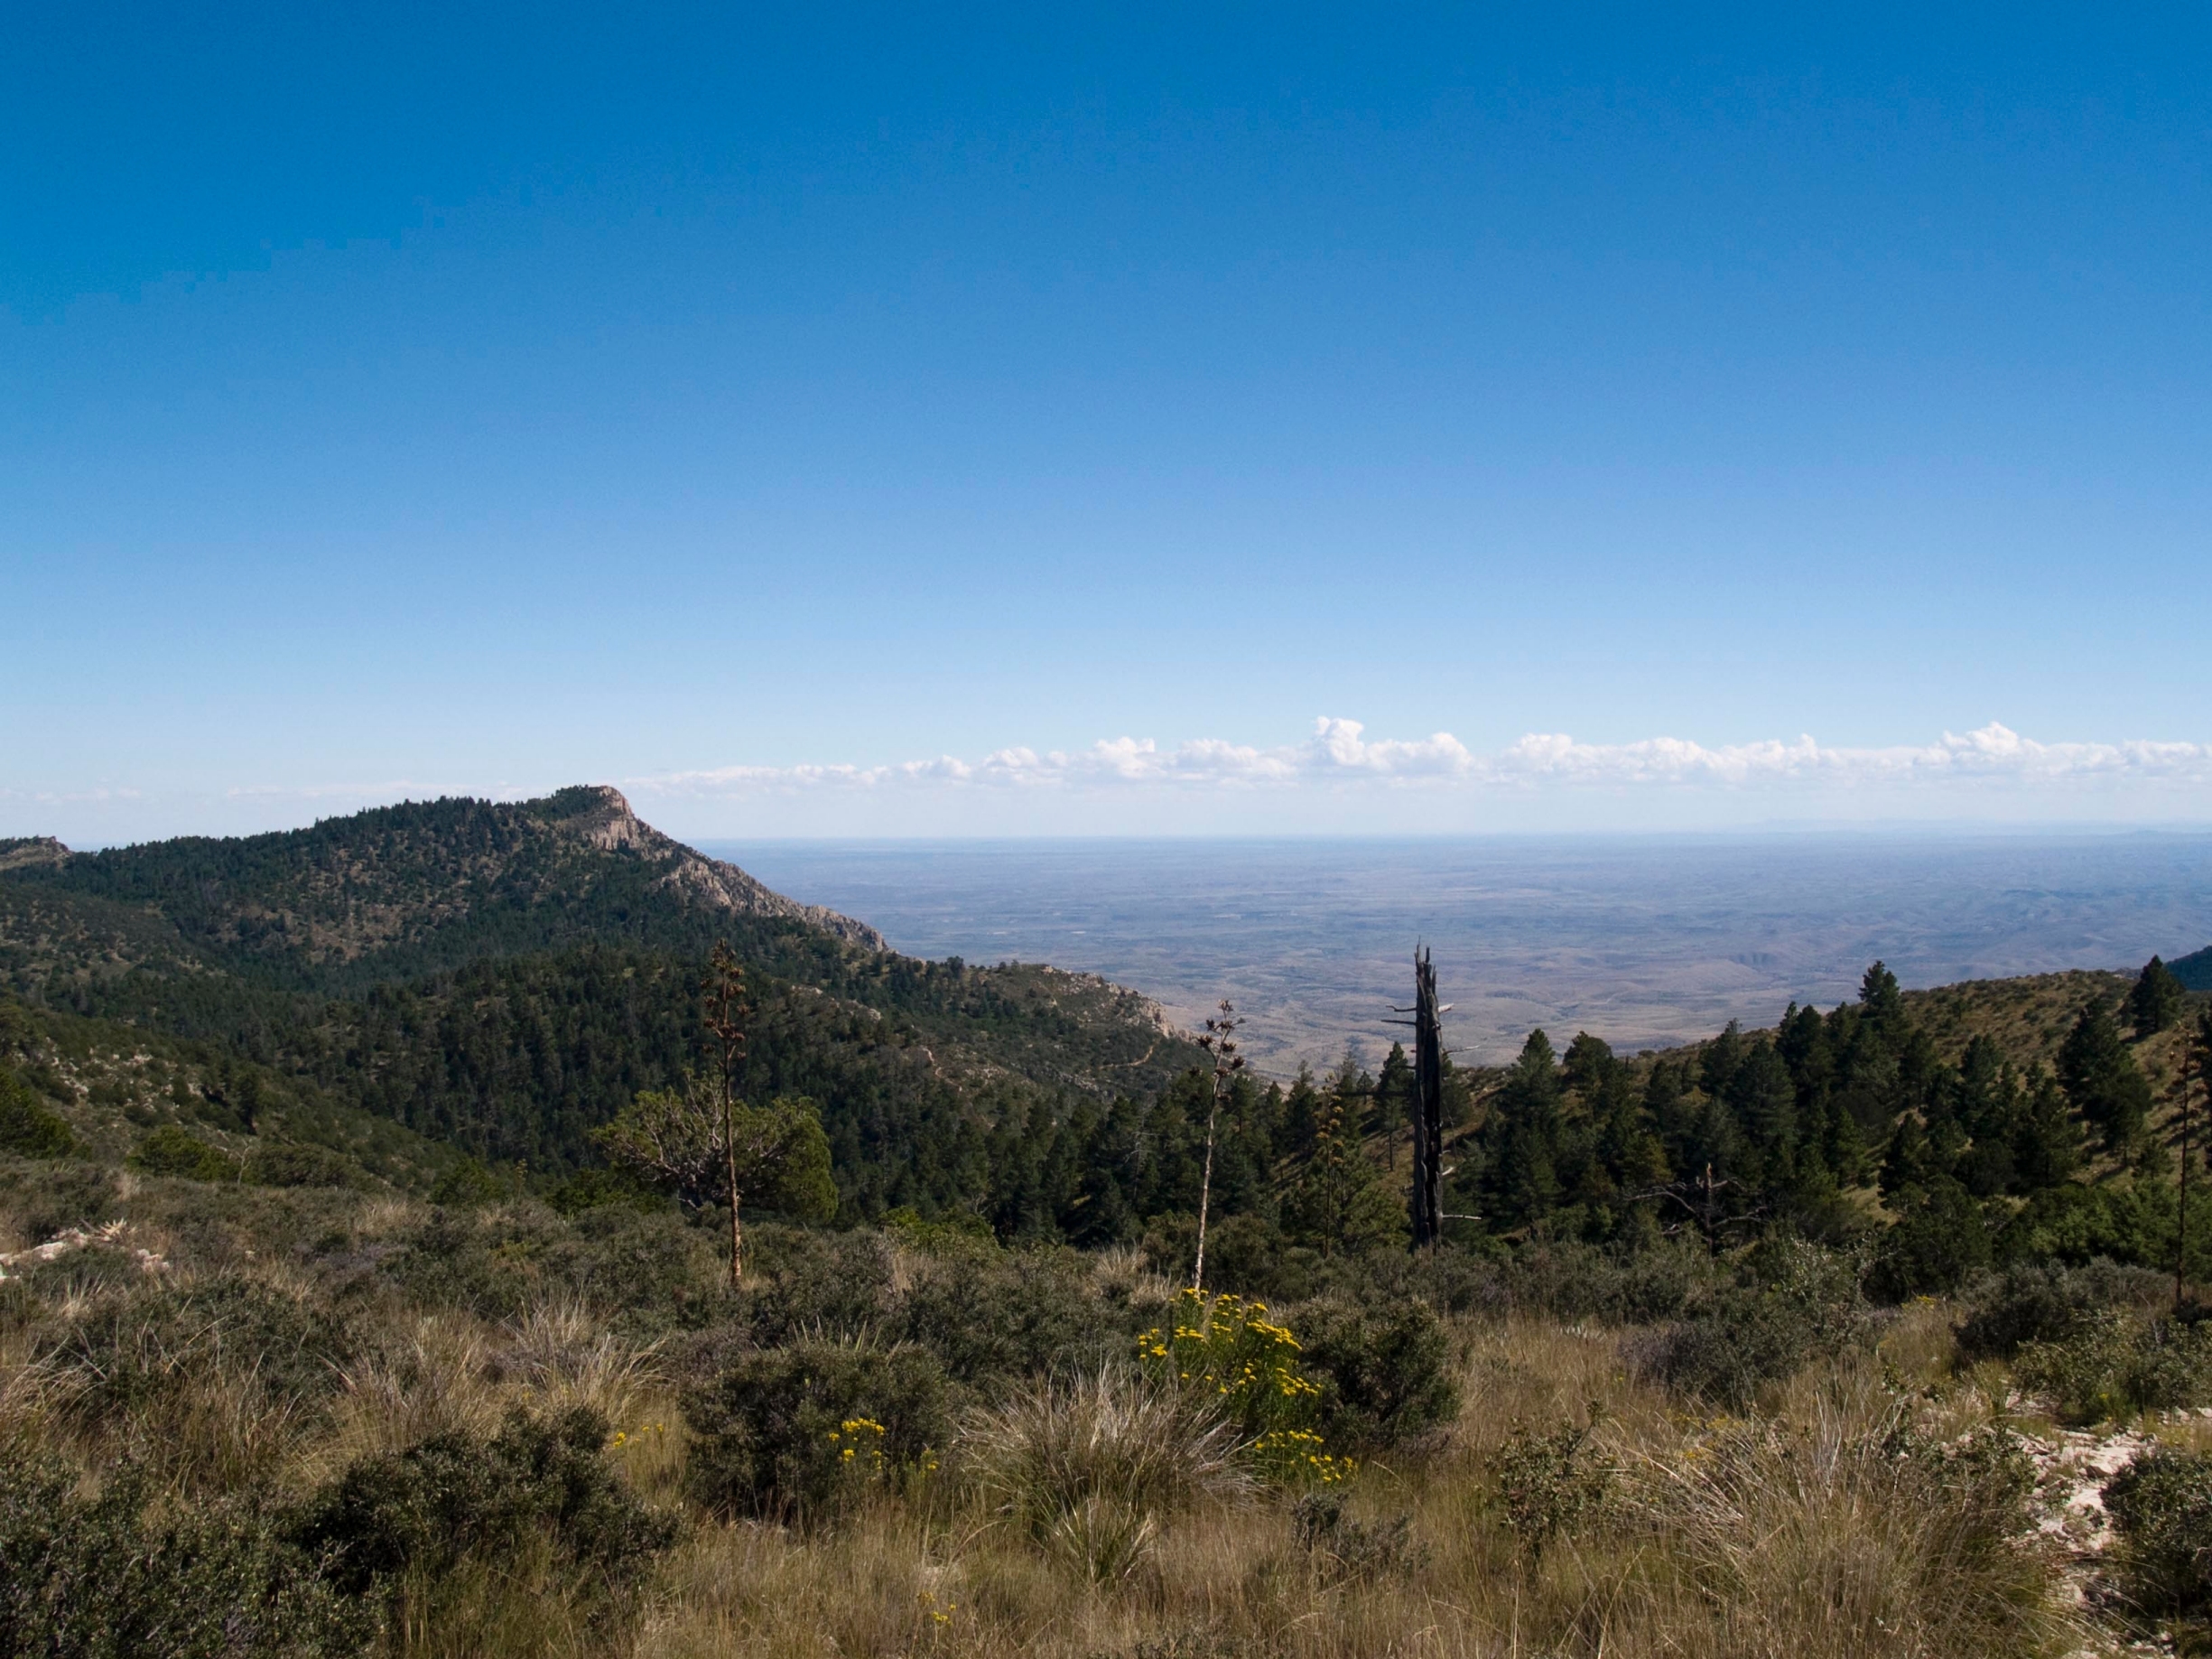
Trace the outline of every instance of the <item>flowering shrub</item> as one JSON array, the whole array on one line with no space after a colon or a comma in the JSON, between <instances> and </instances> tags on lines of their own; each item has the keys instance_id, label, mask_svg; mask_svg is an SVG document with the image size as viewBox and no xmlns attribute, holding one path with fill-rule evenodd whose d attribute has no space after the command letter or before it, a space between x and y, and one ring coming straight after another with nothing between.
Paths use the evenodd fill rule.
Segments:
<instances>
[{"instance_id":1,"label":"flowering shrub","mask_svg":"<svg viewBox=\"0 0 2212 1659\"><path fill-rule=\"evenodd\" d=\"M1179 1390L1207 1402L1247 1437L1246 1455L1268 1478L1286 1484L1331 1484L1348 1478L1355 1468L1351 1459L1330 1456L1315 1427L1323 1403L1324 1388L1305 1374L1300 1344L1287 1327L1269 1320L1267 1305L1226 1293L1210 1300L1196 1290L1185 1290L1177 1299L1169 1325L1147 1331L1136 1339L1139 1363L1148 1375L1174 1383Z\"/></svg>"}]
</instances>

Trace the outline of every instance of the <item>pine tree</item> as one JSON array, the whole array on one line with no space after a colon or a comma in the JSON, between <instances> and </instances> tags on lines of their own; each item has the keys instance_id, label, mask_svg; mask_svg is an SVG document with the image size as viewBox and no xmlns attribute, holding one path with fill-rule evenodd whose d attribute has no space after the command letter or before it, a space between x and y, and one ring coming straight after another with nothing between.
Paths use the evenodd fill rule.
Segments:
<instances>
[{"instance_id":1,"label":"pine tree","mask_svg":"<svg viewBox=\"0 0 2212 1659\"><path fill-rule=\"evenodd\" d=\"M2084 1006L2059 1054L2059 1076L2069 1103L2101 1131L2107 1150L2117 1152L2132 1147L2142 1134L2148 1119L2151 1092L2105 1002L2094 998Z\"/></svg>"},{"instance_id":2,"label":"pine tree","mask_svg":"<svg viewBox=\"0 0 2212 1659\"><path fill-rule=\"evenodd\" d=\"M1909 1113L1900 1116L1884 1153L1880 1178L1880 1189L1886 1203L1896 1204L1908 1190L1923 1186L1929 1177L1928 1142L1923 1128L1917 1116Z\"/></svg>"},{"instance_id":3,"label":"pine tree","mask_svg":"<svg viewBox=\"0 0 2212 1659\"><path fill-rule=\"evenodd\" d=\"M1765 1181L1771 1185L1785 1185L1794 1174L1797 1139L1796 1091L1785 1063L1771 1045L1762 1040L1752 1045L1726 1086L1723 1099L1758 1153Z\"/></svg>"},{"instance_id":4,"label":"pine tree","mask_svg":"<svg viewBox=\"0 0 2212 1659\"><path fill-rule=\"evenodd\" d=\"M1324 1113L1321 1093L1309 1064L1302 1060L1291 1086L1284 1097L1278 1123L1276 1146L1277 1155L1303 1158L1310 1154Z\"/></svg>"},{"instance_id":5,"label":"pine tree","mask_svg":"<svg viewBox=\"0 0 2212 1659\"><path fill-rule=\"evenodd\" d=\"M1491 1118L1485 1127L1491 1194L1488 1212L1508 1226L1523 1226L1539 1219L1557 1203L1561 1119L1561 1090L1553 1049L1541 1029L1532 1031L1492 1104Z\"/></svg>"},{"instance_id":6,"label":"pine tree","mask_svg":"<svg viewBox=\"0 0 2212 1659\"><path fill-rule=\"evenodd\" d=\"M1878 959L1866 970L1862 982L1860 1003L1865 1018L1884 1028L1892 1028L1902 1024L1904 1017L1901 989L1897 977Z\"/></svg>"},{"instance_id":7,"label":"pine tree","mask_svg":"<svg viewBox=\"0 0 2212 1659\"><path fill-rule=\"evenodd\" d=\"M1346 1109L1352 1095L1333 1090L1317 1131L1314 1150L1297 1180L1285 1208L1285 1222L1295 1236L1318 1246L1324 1256L1378 1242L1401 1232L1403 1217L1359 1142L1356 1123Z\"/></svg>"},{"instance_id":8,"label":"pine tree","mask_svg":"<svg viewBox=\"0 0 2212 1659\"><path fill-rule=\"evenodd\" d=\"M2156 954L2142 970L2124 1003L2129 1020L2137 1038L2146 1038L2166 1030L2179 1021L2186 1005L2186 989Z\"/></svg>"},{"instance_id":9,"label":"pine tree","mask_svg":"<svg viewBox=\"0 0 2212 1659\"><path fill-rule=\"evenodd\" d=\"M2021 1191L2030 1192L2057 1187L2068 1180L2080 1162L2082 1138L2061 1086L2049 1072L2039 1067L2026 1093L2028 1096L2016 1122L2012 1141L2015 1179Z\"/></svg>"},{"instance_id":10,"label":"pine tree","mask_svg":"<svg viewBox=\"0 0 2212 1659\"><path fill-rule=\"evenodd\" d=\"M1409 1126L1414 1082L1413 1067L1401 1044L1394 1041L1375 1082L1371 1128L1383 1141L1388 1166L1394 1171L1397 1161L1399 1135Z\"/></svg>"}]
</instances>

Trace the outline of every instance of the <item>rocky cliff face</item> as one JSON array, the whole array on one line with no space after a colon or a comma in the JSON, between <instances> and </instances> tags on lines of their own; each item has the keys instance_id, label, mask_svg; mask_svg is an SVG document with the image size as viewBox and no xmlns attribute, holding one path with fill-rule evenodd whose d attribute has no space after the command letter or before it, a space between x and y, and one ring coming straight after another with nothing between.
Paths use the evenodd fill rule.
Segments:
<instances>
[{"instance_id":1,"label":"rocky cliff face","mask_svg":"<svg viewBox=\"0 0 2212 1659\"><path fill-rule=\"evenodd\" d=\"M69 849L54 837L28 837L24 838L0 838L0 871L44 865L58 865L70 856Z\"/></svg>"},{"instance_id":2,"label":"rocky cliff face","mask_svg":"<svg viewBox=\"0 0 2212 1659\"><path fill-rule=\"evenodd\" d=\"M668 867L657 885L695 905L735 914L794 919L818 927L850 944L878 950L888 948L881 934L871 926L822 907L803 904L774 891L738 866L705 856L638 819L622 793L609 786L583 786L563 791L553 798L571 810L554 821L560 832L603 852L626 851Z\"/></svg>"}]
</instances>

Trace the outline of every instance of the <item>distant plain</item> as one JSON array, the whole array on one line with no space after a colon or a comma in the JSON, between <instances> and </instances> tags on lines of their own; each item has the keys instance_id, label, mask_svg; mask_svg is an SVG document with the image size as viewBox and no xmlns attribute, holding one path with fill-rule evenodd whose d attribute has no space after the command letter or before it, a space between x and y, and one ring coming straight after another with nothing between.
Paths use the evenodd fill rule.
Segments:
<instances>
[{"instance_id":1,"label":"distant plain","mask_svg":"<svg viewBox=\"0 0 2212 1659\"><path fill-rule=\"evenodd\" d=\"M795 841L701 843L790 895L869 919L901 951L934 958L1042 961L1101 974L1158 999L1180 1025L1193 1026L1225 994L1250 1019L1250 1054L1265 1071L1332 1062L1350 1044L1371 1058L1394 1034L1384 1020L1408 995L1415 944L1433 946L1455 1049L1471 1061L1507 1057L1537 1024L1561 1040L1585 1028L1631 1051L1709 1035L1732 1018L1769 1024L1792 999L1830 1004L1851 994L1866 963L1882 957L1910 987L2081 966L2136 967L2155 951L2171 957L2212 943L2212 834L1763 834L1757 835L1441 839Z\"/></svg>"}]
</instances>

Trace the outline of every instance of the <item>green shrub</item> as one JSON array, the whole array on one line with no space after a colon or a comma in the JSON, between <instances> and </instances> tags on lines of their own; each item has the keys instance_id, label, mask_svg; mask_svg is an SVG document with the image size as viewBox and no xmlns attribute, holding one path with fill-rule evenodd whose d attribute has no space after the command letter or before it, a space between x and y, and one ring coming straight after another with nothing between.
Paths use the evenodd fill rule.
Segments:
<instances>
[{"instance_id":1,"label":"green shrub","mask_svg":"<svg viewBox=\"0 0 2212 1659\"><path fill-rule=\"evenodd\" d=\"M1906 1195L1898 1221L1882 1236L1868 1283L1869 1291L1879 1300L1895 1304L1917 1295L1945 1294L1957 1288L1968 1275L1991 1264L1993 1241L1981 1207L1962 1184L1944 1177Z\"/></svg>"},{"instance_id":2,"label":"green shrub","mask_svg":"<svg viewBox=\"0 0 2212 1659\"><path fill-rule=\"evenodd\" d=\"M616 1205L586 1209L569 1223L536 1202L524 1200L480 1210L441 1208L391 1242L400 1248L381 1254L375 1268L420 1308L463 1307L488 1319L513 1319L551 1300L575 1299L616 1310L625 1326L642 1332L698 1328L726 1308L726 1262L718 1276L713 1259L726 1243L689 1226L672 1207L648 1213Z\"/></svg>"},{"instance_id":3,"label":"green shrub","mask_svg":"<svg viewBox=\"0 0 2212 1659\"><path fill-rule=\"evenodd\" d=\"M1616 1472L1592 1440L1595 1421L1586 1425L1566 1424L1546 1433L1516 1426L1499 1452L1495 1471L1498 1496L1508 1524L1520 1547L1536 1556L1556 1537L1566 1535L1606 1509L1614 1496Z\"/></svg>"},{"instance_id":4,"label":"green shrub","mask_svg":"<svg viewBox=\"0 0 2212 1659\"><path fill-rule=\"evenodd\" d=\"M0 1197L22 1236L42 1242L72 1226L91 1227L113 1217L117 1207L117 1189L113 1173L94 1164L80 1162L25 1164L0 1161Z\"/></svg>"},{"instance_id":5,"label":"green shrub","mask_svg":"<svg viewBox=\"0 0 2212 1659\"><path fill-rule=\"evenodd\" d=\"M249 1495L163 1507L151 1504L147 1479L129 1465L111 1470L95 1496L79 1496L75 1471L60 1463L0 1464L0 1654L45 1654L50 1659L117 1659L140 1654L171 1659L243 1659L262 1655L302 1659L363 1653L376 1632L371 1610L340 1596L319 1570L320 1559L288 1542L275 1509Z\"/></svg>"},{"instance_id":6,"label":"green shrub","mask_svg":"<svg viewBox=\"0 0 2212 1659\"><path fill-rule=\"evenodd\" d=\"M509 1195L509 1188L488 1169L475 1158L464 1157L452 1163L439 1177L429 1194L432 1202L440 1206L469 1208L496 1203Z\"/></svg>"},{"instance_id":7,"label":"green shrub","mask_svg":"<svg viewBox=\"0 0 2212 1659\"><path fill-rule=\"evenodd\" d=\"M576 1173L546 1193L546 1202L556 1213L572 1219L588 1210L608 1207L621 1207L652 1213L670 1208L672 1200L625 1169L589 1168Z\"/></svg>"},{"instance_id":8,"label":"green shrub","mask_svg":"<svg viewBox=\"0 0 2212 1659\"><path fill-rule=\"evenodd\" d=\"M2105 1483L2101 1496L2121 1541L2112 1556L2121 1588L2136 1609L2153 1617L2179 1617L2200 1620L2212 1609L2212 1454L2160 1449L2139 1454Z\"/></svg>"},{"instance_id":9,"label":"green shrub","mask_svg":"<svg viewBox=\"0 0 2212 1659\"><path fill-rule=\"evenodd\" d=\"M745 1322L756 1342L767 1347L804 1337L853 1338L887 1331L893 1317L890 1256L880 1236L863 1233L831 1234L794 1229L753 1228L755 1265L745 1300Z\"/></svg>"},{"instance_id":10,"label":"green shrub","mask_svg":"<svg viewBox=\"0 0 2212 1659\"><path fill-rule=\"evenodd\" d=\"M776 1516L808 1522L834 1518L879 1482L897 1482L931 1465L949 1433L944 1374L934 1354L909 1346L887 1349L809 1338L788 1347L742 1354L716 1377L684 1390L681 1405L692 1434L686 1475L693 1497L720 1513Z\"/></svg>"},{"instance_id":11,"label":"green shrub","mask_svg":"<svg viewBox=\"0 0 2212 1659\"><path fill-rule=\"evenodd\" d=\"M1308 1303L1296 1311L1305 1365L1324 1384L1319 1426L1333 1444L1384 1448L1452 1421L1459 1403L1448 1334L1427 1303L1409 1297L1354 1302L1331 1297Z\"/></svg>"},{"instance_id":12,"label":"green shrub","mask_svg":"<svg viewBox=\"0 0 2212 1659\"><path fill-rule=\"evenodd\" d=\"M262 1186L283 1188L323 1188L365 1189L374 1186L374 1180L355 1159L328 1148L306 1142L277 1142L256 1146L246 1160L246 1179Z\"/></svg>"},{"instance_id":13,"label":"green shrub","mask_svg":"<svg viewBox=\"0 0 2212 1659\"><path fill-rule=\"evenodd\" d=\"M2212 1325L2186 1326L2162 1319L2141 1320L2114 1309L2082 1317L2068 1337L2056 1341L2023 1343L2015 1360L2015 1376L2023 1391L2049 1401L2057 1415L2071 1423L2095 1422L2142 1411L2212 1404Z\"/></svg>"},{"instance_id":14,"label":"green shrub","mask_svg":"<svg viewBox=\"0 0 2212 1659\"><path fill-rule=\"evenodd\" d=\"M1627 1357L1640 1374L1711 1403L1738 1411L1752 1405L1761 1389L1792 1375L1817 1356L1837 1355L1863 1336L1867 1318L1850 1258L1803 1241L1779 1240L1762 1247L1748 1265L1749 1278L1699 1297L1682 1319L1631 1344Z\"/></svg>"},{"instance_id":15,"label":"green shrub","mask_svg":"<svg viewBox=\"0 0 2212 1659\"><path fill-rule=\"evenodd\" d=\"M399 1453L361 1459L312 1501L293 1526L297 1545L325 1561L327 1577L348 1595L364 1595L380 1585L430 1595L469 1558L491 1565L534 1548L550 1551L553 1570L589 1602L601 1607L627 1604L637 1569L675 1540L675 1522L644 1508L603 1456L608 1424L596 1411L578 1406L548 1420L515 1411L489 1440L458 1432L436 1436Z\"/></svg>"},{"instance_id":16,"label":"green shrub","mask_svg":"<svg viewBox=\"0 0 2212 1659\"><path fill-rule=\"evenodd\" d=\"M128 1160L132 1167L149 1174L209 1182L236 1180L241 1172L238 1161L174 1125L163 1125L148 1132Z\"/></svg>"},{"instance_id":17,"label":"green shrub","mask_svg":"<svg viewBox=\"0 0 2212 1659\"><path fill-rule=\"evenodd\" d=\"M2105 1309L2151 1307L2164 1300L2170 1282L2149 1270L2125 1267L2099 1257L2085 1267L2069 1267L2059 1263L2015 1263L1975 1280L1966 1291L1968 1314L1956 1331L1961 1352L1968 1359L2012 1359L2024 1343L2061 1341L2076 1334L2090 1319Z\"/></svg>"},{"instance_id":18,"label":"green shrub","mask_svg":"<svg viewBox=\"0 0 2212 1659\"><path fill-rule=\"evenodd\" d=\"M1088 1298L1088 1265L1072 1251L1035 1249L931 1263L916 1272L889 1327L897 1337L936 1353L953 1381L997 1396L1055 1369L1094 1370L1119 1344Z\"/></svg>"},{"instance_id":19,"label":"green shrub","mask_svg":"<svg viewBox=\"0 0 2212 1659\"><path fill-rule=\"evenodd\" d=\"M75 1139L66 1121L43 1104L31 1088L9 1068L0 1065L0 1151L24 1157L46 1159L63 1157L75 1149Z\"/></svg>"}]
</instances>

